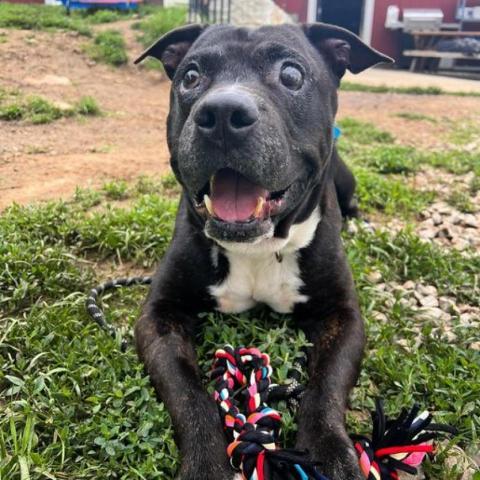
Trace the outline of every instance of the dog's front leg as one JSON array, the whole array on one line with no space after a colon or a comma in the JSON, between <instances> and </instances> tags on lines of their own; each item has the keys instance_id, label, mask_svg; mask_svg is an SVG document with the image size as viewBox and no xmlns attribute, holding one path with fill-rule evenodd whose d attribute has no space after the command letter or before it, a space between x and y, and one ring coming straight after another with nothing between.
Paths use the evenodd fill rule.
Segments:
<instances>
[{"instance_id":1,"label":"dog's front leg","mask_svg":"<svg viewBox=\"0 0 480 480\"><path fill-rule=\"evenodd\" d=\"M178 476L180 480L231 480L234 475L226 457L226 443L216 405L203 388L199 374L193 342L183 326L193 324L193 320L180 311L170 310L163 310L157 319L152 313L144 313L137 322L135 329L136 344L139 355L143 361L158 396L164 403L172 419L176 440L182 459L182 463Z\"/></svg>"},{"instance_id":2,"label":"dog's front leg","mask_svg":"<svg viewBox=\"0 0 480 480\"><path fill-rule=\"evenodd\" d=\"M309 373L310 379L304 396L302 400L298 416L298 425L297 448L310 451L312 459L319 462L319 471L332 480L359 480L364 478L359 470L357 455L345 429L345 416L349 392L353 387L357 379L365 340L363 322L357 307L354 306L336 310L335 314L320 319L304 318L299 322L313 345L309 354Z\"/></svg>"}]
</instances>

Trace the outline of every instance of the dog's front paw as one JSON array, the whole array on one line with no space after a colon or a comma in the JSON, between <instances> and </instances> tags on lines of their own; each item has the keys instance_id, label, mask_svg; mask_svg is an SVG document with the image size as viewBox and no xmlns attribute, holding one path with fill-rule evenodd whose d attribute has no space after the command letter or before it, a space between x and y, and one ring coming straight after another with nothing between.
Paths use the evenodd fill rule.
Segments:
<instances>
[{"instance_id":1,"label":"dog's front paw","mask_svg":"<svg viewBox=\"0 0 480 480\"><path fill-rule=\"evenodd\" d=\"M313 445L308 447L312 460L318 464L318 471L327 478L334 480L365 480L364 476L361 472L359 465L359 460L352 443L348 437L333 434L323 437Z\"/></svg>"}]
</instances>

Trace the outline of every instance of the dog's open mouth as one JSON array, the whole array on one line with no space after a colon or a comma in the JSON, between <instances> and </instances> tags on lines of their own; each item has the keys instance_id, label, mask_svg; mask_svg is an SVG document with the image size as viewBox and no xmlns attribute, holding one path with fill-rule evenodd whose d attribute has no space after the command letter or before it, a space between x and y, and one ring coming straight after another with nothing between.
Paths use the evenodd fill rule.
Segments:
<instances>
[{"instance_id":1,"label":"dog's open mouth","mask_svg":"<svg viewBox=\"0 0 480 480\"><path fill-rule=\"evenodd\" d=\"M284 204L284 196L288 188L281 191L271 192L260 186L253 183L240 173L232 169L226 168L220 170L213 175L210 181L198 195L196 208L200 212L218 221L233 224L241 224L262 221L266 220L282 211Z\"/></svg>"}]
</instances>

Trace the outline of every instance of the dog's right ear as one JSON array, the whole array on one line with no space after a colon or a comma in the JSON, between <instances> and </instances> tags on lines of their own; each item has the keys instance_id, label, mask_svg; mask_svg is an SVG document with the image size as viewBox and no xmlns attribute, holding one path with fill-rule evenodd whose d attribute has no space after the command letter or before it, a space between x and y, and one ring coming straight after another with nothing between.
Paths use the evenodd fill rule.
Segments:
<instances>
[{"instance_id":1,"label":"dog's right ear","mask_svg":"<svg viewBox=\"0 0 480 480\"><path fill-rule=\"evenodd\" d=\"M167 33L144 51L134 62L136 64L140 63L144 59L149 56L155 57L161 61L169 78L172 79L178 66L188 51L191 46L200 35L207 27L207 25L195 24L190 24L173 30Z\"/></svg>"}]
</instances>

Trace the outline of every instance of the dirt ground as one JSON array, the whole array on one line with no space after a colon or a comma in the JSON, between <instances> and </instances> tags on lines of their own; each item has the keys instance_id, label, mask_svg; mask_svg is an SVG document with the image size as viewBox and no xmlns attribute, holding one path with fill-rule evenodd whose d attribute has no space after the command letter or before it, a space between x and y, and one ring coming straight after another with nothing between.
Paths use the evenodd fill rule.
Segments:
<instances>
[{"instance_id":1,"label":"dirt ground","mask_svg":"<svg viewBox=\"0 0 480 480\"><path fill-rule=\"evenodd\" d=\"M15 201L21 203L51 198L68 197L75 191L76 186L85 187L100 185L110 179L132 179L142 174L153 175L160 174L168 169L168 152L165 140L165 124L169 100L169 83L157 72L132 65L116 68L92 62L83 52L82 47L89 40L70 32L56 33L3 30L7 41L0 44L0 86L4 88L16 88L27 94L38 94L54 101L72 104L85 94L95 98L105 114L101 117L81 119L63 119L47 125L32 125L16 122L0 122L0 210ZM341 92L339 117L349 116L372 122L394 134L399 142L425 148L437 148L449 143L448 133L454 121L467 122L480 119L480 98L445 96L418 96ZM128 21L98 27L120 29L125 35L131 60L142 50ZM421 114L430 117L435 121L413 122L396 115L403 112Z\"/></svg>"}]
</instances>

